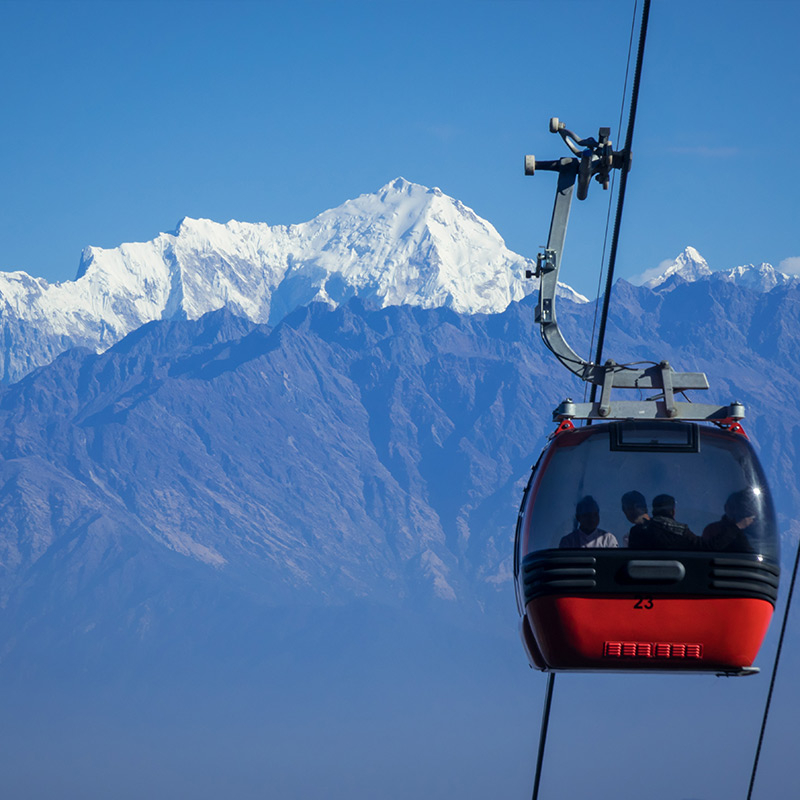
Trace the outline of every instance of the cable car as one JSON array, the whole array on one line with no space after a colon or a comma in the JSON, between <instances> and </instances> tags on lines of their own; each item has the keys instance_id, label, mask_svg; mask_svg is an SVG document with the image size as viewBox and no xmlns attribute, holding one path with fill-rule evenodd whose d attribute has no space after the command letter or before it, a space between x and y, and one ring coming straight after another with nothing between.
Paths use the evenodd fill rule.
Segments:
<instances>
[{"instance_id":1,"label":"cable car","mask_svg":"<svg viewBox=\"0 0 800 800\"><path fill-rule=\"evenodd\" d=\"M629 152L613 150L608 128L601 128L598 138L581 139L554 117L549 130L558 133L576 157L543 162L526 155L525 172L557 171L558 183L547 247L538 255L534 275L541 280L536 317L544 343L563 365L593 388L590 402L563 401L552 414L558 428L533 469L516 522L514 570L522 640L530 664L542 670L705 671L731 675L749 674L770 621L777 597L779 572L778 536L771 495L758 459L741 425L745 409L738 401L725 406L676 400L676 394L709 388L704 373L676 372L667 361L635 364L600 363L601 343L594 362L584 360L567 344L555 318L558 278L573 190L577 182L578 198L585 200L592 177L607 188L612 169L629 170ZM654 392L648 399L631 401L611 398L615 388Z\"/></svg>"},{"instance_id":2,"label":"cable car","mask_svg":"<svg viewBox=\"0 0 800 800\"><path fill-rule=\"evenodd\" d=\"M767 630L777 597L779 565L777 529L771 495L755 452L738 422L722 427L697 423L624 420L581 427L561 425L533 469L519 512L516 536L515 571L523 644L531 665L546 670L672 670L747 673Z\"/></svg>"}]
</instances>

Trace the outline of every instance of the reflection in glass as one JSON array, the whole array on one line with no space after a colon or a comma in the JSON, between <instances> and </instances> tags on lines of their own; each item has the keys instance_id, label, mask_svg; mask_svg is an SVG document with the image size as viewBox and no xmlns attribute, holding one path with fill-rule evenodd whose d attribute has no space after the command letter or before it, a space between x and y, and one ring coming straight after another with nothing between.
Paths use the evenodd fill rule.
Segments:
<instances>
[{"instance_id":1,"label":"reflection in glass","mask_svg":"<svg viewBox=\"0 0 800 800\"><path fill-rule=\"evenodd\" d=\"M591 495L587 495L577 503L575 513L575 525L572 531L563 537L559 544L559 548L599 548L618 547L618 541L613 534L599 527L600 519L600 510L598 504Z\"/></svg>"},{"instance_id":2,"label":"reflection in glass","mask_svg":"<svg viewBox=\"0 0 800 800\"><path fill-rule=\"evenodd\" d=\"M529 490L523 515L522 556L536 550L555 548L614 547L665 550L707 550L723 552L760 553L777 560L776 522L771 497L756 455L746 438L714 427L680 422L627 422L588 426L559 434L541 460Z\"/></svg>"}]
</instances>

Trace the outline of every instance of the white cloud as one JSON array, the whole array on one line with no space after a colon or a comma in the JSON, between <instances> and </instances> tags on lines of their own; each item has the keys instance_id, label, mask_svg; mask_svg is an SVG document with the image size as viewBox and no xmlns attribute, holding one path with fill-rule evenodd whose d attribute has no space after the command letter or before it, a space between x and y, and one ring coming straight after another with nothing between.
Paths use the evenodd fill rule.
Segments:
<instances>
[{"instance_id":1,"label":"white cloud","mask_svg":"<svg viewBox=\"0 0 800 800\"><path fill-rule=\"evenodd\" d=\"M629 282L638 286L642 285L647 281L653 278L660 277L666 269L675 264L675 259L666 259L662 261L655 267L648 269L643 272L628 279Z\"/></svg>"},{"instance_id":2,"label":"white cloud","mask_svg":"<svg viewBox=\"0 0 800 800\"><path fill-rule=\"evenodd\" d=\"M778 269L785 274L796 275L800 275L800 256L794 256L782 260L779 264Z\"/></svg>"}]
</instances>

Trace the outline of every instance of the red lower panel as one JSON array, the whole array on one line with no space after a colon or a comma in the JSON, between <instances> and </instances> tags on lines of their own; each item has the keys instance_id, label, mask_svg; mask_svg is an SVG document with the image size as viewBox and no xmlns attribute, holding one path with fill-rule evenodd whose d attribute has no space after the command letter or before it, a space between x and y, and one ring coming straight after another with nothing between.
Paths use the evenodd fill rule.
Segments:
<instances>
[{"instance_id":1,"label":"red lower panel","mask_svg":"<svg viewBox=\"0 0 800 800\"><path fill-rule=\"evenodd\" d=\"M770 602L754 598L618 597L573 597L545 596L532 600L527 606L527 615L536 643L547 666L554 669L650 669L703 670L734 669L751 665L757 654L773 612Z\"/></svg>"}]
</instances>

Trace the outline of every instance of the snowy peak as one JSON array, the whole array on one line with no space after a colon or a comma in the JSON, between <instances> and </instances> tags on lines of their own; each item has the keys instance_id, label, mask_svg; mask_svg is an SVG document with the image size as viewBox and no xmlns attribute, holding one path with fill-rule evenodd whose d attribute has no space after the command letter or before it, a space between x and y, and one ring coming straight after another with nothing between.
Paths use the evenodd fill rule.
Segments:
<instances>
[{"instance_id":1,"label":"snowy peak","mask_svg":"<svg viewBox=\"0 0 800 800\"><path fill-rule=\"evenodd\" d=\"M381 306L407 304L425 307L449 306L462 313L499 312L513 300L521 299L535 287L522 281L522 273L529 261L510 252L494 227L460 202L444 194L437 188L430 189L399 178L374 193L363 195L296 227L301 246L294 262L311 283L306 301L321 300L337 304L356 294Z\"/></svg>"},{"instance_id":2,"label":"snowy peak","mask_svg":"<svg viewBox=\"0 0 800 800\"><path fill-rule=\"evenodd\" d=\"M679 282L691 282L708 279L726 281L761 293L768 292L777 287L800 282L800 277L787 275L767 263L743 265L726 270L712 271L706 261L694 247L689 246L675 259L662 262L658 267L646 271L631 282L654 290L669 291Z\"/></svg>"},{"instance_id":3,"label":"snowy peak","mask_svg":"<svg viewBox=\"0 0 800 800\"><path fill-rule=\"evenodd\" d=\"M681 254L673 260L663 262L657 267L642 274L636 282L650 289L655 289L661 286L675 276L685 281L691 282L711 276L711 271L706 261L694 247L688 245Z\"/></svg>"},{"instance_id":4,"label":"snowy peak","mask_svg":"<svg viewBox=\"0 0 800 800\"><path fill-rule=\"evenodd\" d=\"M729 270L724 270L714 273L714 278L730 282L763 293L768 292L777 287L800 283L800 278L783 273L766 262L757 265L753 264L735 267Z\"/></svg>"}]
</instances>

